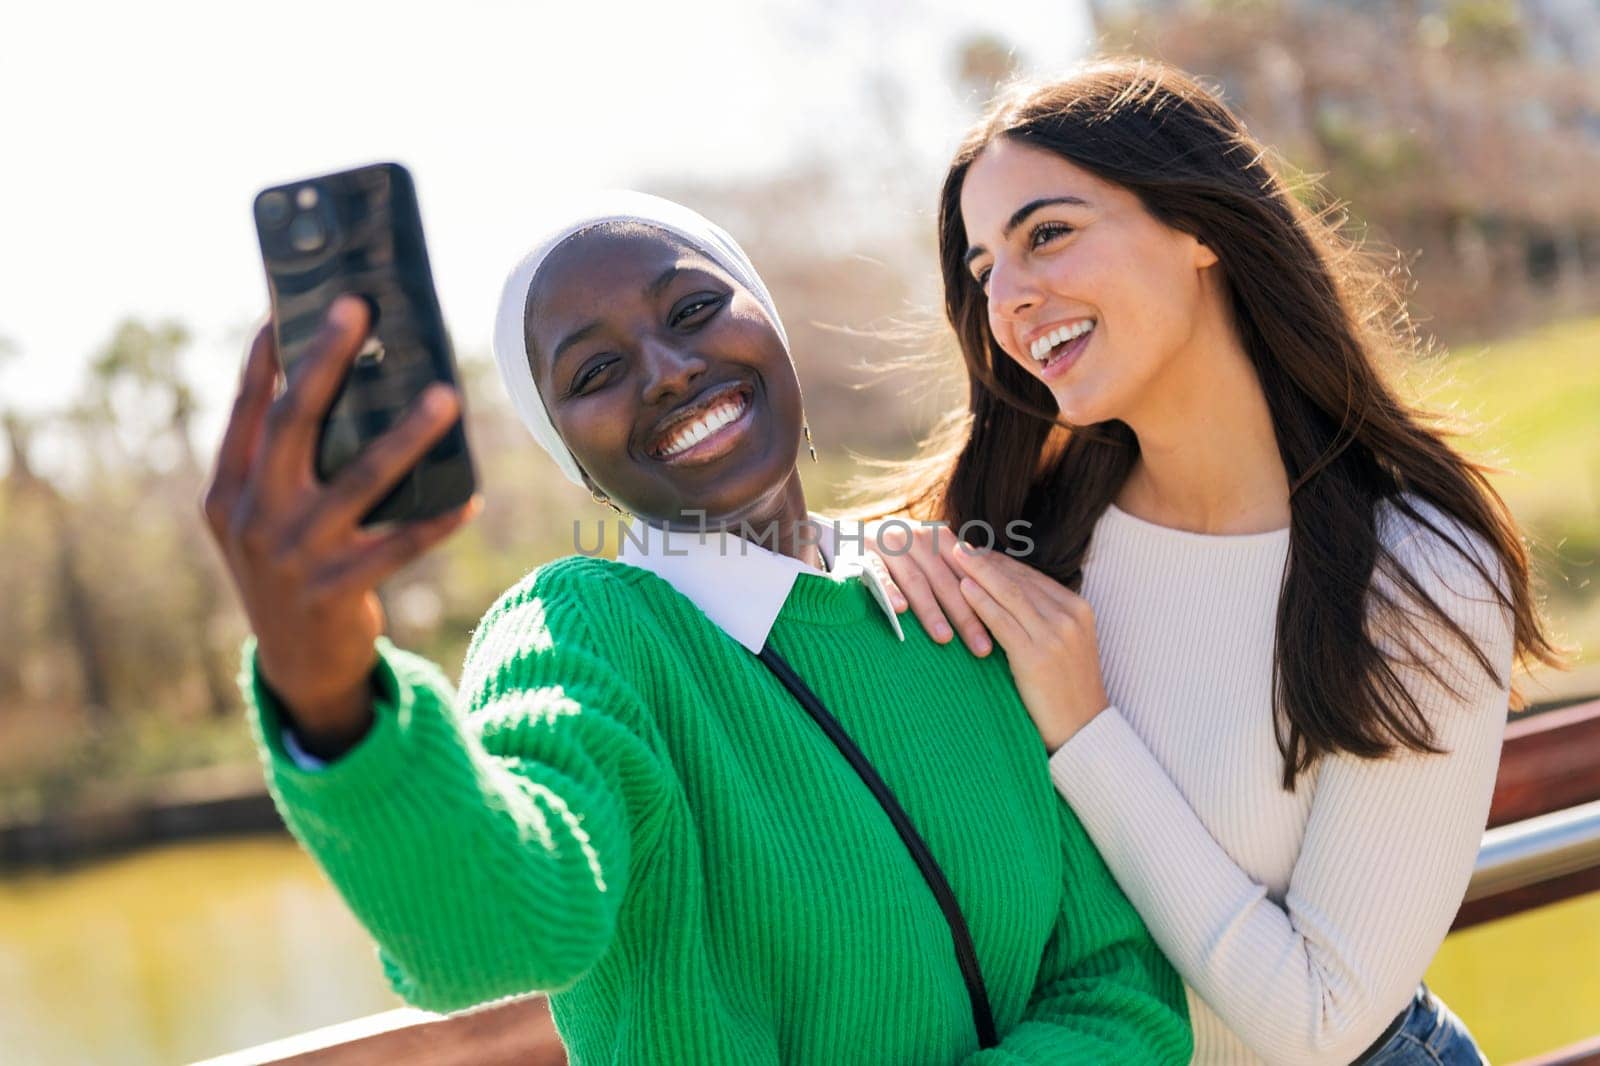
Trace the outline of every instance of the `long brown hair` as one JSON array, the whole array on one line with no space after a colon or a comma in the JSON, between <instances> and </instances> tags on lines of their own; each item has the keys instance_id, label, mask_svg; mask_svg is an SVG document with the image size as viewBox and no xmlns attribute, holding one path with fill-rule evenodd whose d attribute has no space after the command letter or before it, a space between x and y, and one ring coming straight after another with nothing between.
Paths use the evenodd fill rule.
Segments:
<instances>
[{"instance_id":1,"label":"long brown hair","mask_svg":"<svg viewBox=\"0 0 1600 1066\"><path fill-rule=\"evenodd\" d=\"M1278 608L1274 688L1275 721L1286 789L1322 754L1342 751L1370 759L1405 749L1437 752L1432 728L1367 626L1374 613L1425 640L1420 621L1435 620L1493 676L1490 659L1384 546L1377 527L1379 505L1386 503L1456 548L1499 596L1514 618L1516 652L1524 659L1555 663L1560 657L1543 629L1530 585L1528 556L1507 507L1488 482L1485 469L1451 449L1441 422L1405 403L1383 377L1379 360L1419 350L1394 276L1342 235L1333 212L1304 207L1274 172L1265 151L1217 97L1181 71L1145 59L1102 60L1059 82L1004 94L959 147L944 182L938 217L945 310L967 365L970 398L919 457L875 484L900 510L960 527L974 521L999 531L1018 518L1030 522L1031 563L1062 582L1077 585L1094 524L1113 500L1139 457L1137 439L1123 422L1071 428L1060 420L1047 387L1001 352L989 329L986 297L965 266L967 239L959 200L968 168L988 144L1002 137L1048 151L1135 194L1156 220L1203 240L1218 256L1236 329L1264 390L1291 487L1290 549ZM1503 582L1464 544L1406 498L1426 501L1489 545L1503 570ZM1390 576L1395 596L1373 574Z\"/></svg>"}]
</instances>

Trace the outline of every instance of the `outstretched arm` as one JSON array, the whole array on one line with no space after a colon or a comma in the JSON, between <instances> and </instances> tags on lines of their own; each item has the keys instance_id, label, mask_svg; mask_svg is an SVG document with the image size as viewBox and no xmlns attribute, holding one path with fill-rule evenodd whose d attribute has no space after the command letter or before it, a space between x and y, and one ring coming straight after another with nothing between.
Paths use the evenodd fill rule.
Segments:
<instances>
[{"instance_id":1,"label":"outstretched arm","mask_svg":"<svg viewBox=\"0 0 1600 1066\"><path fill-rule=\"evenodd\" d=\"M315 340L285 376L281 393L273 329L264 324L251 345L202 508L251 624L241 679L279 810L381 944L399 991L421 1006L450 1008L529 989L558 987L577 978L608 945L634 842L650 792L663 777L637 696L594 651L605 646L585 625L573 590L562 591L546 576L503 599L475 634L460 701L437 667L388 643L375 586L471 519L479 501L435 518L367 529L359 520L460 417L453 391L433 385L399 424L372 442L328 483L317 476L313 461L319 428L371 326L365 304L347 295L334 302ZM282 743L290 718L303 747L332 765L310 772L287 758Z\"/></svg>"}]
</instances>

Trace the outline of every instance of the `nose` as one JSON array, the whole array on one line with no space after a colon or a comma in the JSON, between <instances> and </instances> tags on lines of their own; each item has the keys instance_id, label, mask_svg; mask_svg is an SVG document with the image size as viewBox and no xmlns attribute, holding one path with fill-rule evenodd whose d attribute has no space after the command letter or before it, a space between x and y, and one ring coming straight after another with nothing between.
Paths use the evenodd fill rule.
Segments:
<instances>
[{"instance_id":1,"label":"nose","mask_svg":"<svg viewBox=\"0 0 1600 1066\"><path fill-rule=\"evenodd\" d=\"M655 405L686 394L693 382L708 369L705 360L694 352L666 339L649 335L641 343L640 352L641 364L644 374L643 400L646 404Z\"/></svg>"},{"instance_id":2,"label":"nose","mask_svg":"<svg viewBox=\"0 0 1600 1066\"><path fill-rule=\"evenodd\" d=\"M992 318L1014 321L1041 301L1041 293L1030 272L1021 265L997 259L990 270L988 296L989 312Z\"/></svg>"}]
</instances>

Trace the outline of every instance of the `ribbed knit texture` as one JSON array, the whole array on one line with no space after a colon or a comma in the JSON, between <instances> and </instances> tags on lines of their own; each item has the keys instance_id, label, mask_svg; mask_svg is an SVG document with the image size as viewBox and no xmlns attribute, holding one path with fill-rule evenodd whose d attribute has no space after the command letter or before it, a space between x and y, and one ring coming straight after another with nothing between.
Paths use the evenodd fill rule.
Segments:
<instances>
[{"instance_id":1,"label":"ribbed knit texture","mask_svg":"<svg viewBox=\"0 0 1600 1066\"><path fill-rule=\"evenodd\" d=\"M458 697L435 665L380 639L380 703L372 730L350 753L320 772L298 769L282 750L281 716L245 645L243 681L274 796L288 823L376 939L393 985L412 1004L443 1011L534 989L552 990L552 1012L575 1063L724 1064L1185 1063L1192 1047L1181 982L1159 952L1076 820L1050 787L1047 758L1000 659L976 660L958 646L937 646L907 619L905 644L898 643L860 580L801 575L770 637L875 764L938 858L970 924L1004 1046L977 1053L971 1009L943 916L888 819L831 743L764 667L661 579L638 568L574 557L543 567L501 597L473 634Z\"/></svg>"},{"instance_id":2,"label":"ribbed knit texture","mask_svg":"<svg viewBox=\"0 0 1600 1066\"><path fill-rule=\"evenodd\" d=\"M1343 755L1323 759L1288 793L1281 788L1282 758L1275 742L1271 694L1276 608L1289 545L1288 530L1243 536L1205 536L1154 526L1113 508L1099 521L1085 566L1084 594L1093 607L1111 709L1098 716L1052 757L1052 776L1187 983L1198 1063L1348 1063L1374 1040L1410 998L1453 920L1469 879L1487 816L1505 721L1512 642L1510 619L1475 569L1435 536L1385 507L1379 534L1437 601L1482 646L1500 674L1496 681L1440 630L1432 633L1459 694L1446 691L1412 667L1401 672L1449 755L1363 760ZM1434 511L1433 524L1457 532L1497 574L1491 553Z\"/></svg>"}]
</instances>

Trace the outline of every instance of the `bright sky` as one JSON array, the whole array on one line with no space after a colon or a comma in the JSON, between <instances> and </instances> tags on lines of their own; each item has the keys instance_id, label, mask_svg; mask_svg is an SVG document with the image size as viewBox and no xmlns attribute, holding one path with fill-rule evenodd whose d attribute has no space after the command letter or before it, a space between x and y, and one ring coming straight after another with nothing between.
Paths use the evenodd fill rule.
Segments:
<instances>
[{"instance_id":1,"label":"bright sky","mask_svg":"<svg viewBox=\"0 0 1600 1066\"><path fill-rule=\"evenodd\" d=\"M211 416L201 425L210 445L242 355L243 334L267 301L248 204L259 187L383 158L404 161L417 179L437 286L460 351L486 350L499 283L524 246L539 200L553 190L648 182L652 176L719 177L777 171L817 146L866 135L867 83L882 77L904 89L907 140L929 158L928 189L968 114L952 89L954 42L977 29L1015 43L1030 66L1048 71L1086 52L1091 32L1082 0L1026 0L993 6L958 0L711 0L686 4L461 0L407 18L408 5L364 0L282 0L255 4L160 0L102 3L14 3L0 17L0 331L21 353L0 375L3 404L39 412L68 402L88 360L123 316L178 318L197 334L190 364Z\"/></svg>"}]
</instances>

